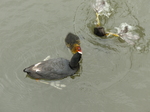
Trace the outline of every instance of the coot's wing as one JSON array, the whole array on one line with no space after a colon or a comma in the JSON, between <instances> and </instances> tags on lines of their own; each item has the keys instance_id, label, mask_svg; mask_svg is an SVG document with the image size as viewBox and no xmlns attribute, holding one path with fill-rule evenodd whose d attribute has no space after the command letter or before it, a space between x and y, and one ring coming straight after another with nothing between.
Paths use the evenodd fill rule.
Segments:
<instances>
[{"instance_id":1,"label":"coot's wing","mask_svg":"<svg viewBox=\"0 0 150 112\"><path fill-rule=\"evenodd\" d=\"M50 72L44 73L46 72L37 71L36 73L44 79L54 80L59 79L65 78L66 77L60 74Z\"/></svg>"},{"instance_id":2,"label":"coot's wing","mask_svg":"<svg viewBox=\"0 0 150 112\"><path fill-rule=\"evenodd\" d=\"M61 58L57 58L59 59L52 59L45 61L40 62L36 67L36 73L40 76L44 78L42 79L52 79L50 80L57 79L61 79L66 77L66 74L64 74L65 69L66 65L67 67L69 63L68 60Z\"/></svg>"}]
</instances>

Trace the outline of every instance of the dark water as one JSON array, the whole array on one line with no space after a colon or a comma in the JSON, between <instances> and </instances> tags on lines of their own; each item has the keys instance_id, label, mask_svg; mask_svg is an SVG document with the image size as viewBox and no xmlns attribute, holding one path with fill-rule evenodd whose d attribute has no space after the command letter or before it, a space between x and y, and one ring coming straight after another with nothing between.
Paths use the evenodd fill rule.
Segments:
<instances>
[{"instance_id":1,"label":"dark water","mask_svg":"<svg viewBox=\"0 0 150 112\"><path fill-rule=\"evenodd\" d=\"M114 32L114 28L125 22L137 28L138 29L134 32L140 35L140 40L136 42L136 44L132 46L121 42L116 38L102 39L93 35L92 29L94 25L95 18L95 14L91 6L94 1L90 0L58 0L60 1L40 0L8 0L4 1L0 1L0 55L0 69L1 73L0 84L0 112L69 112L67 111L74 112L149 112L150 110L149 103L150 105L150 71L149 67L150 63L149 57L150 57L149 49L150 41L149 23L150 17L149 0L142 1L142 0L119 0L108 1L114 10L109 18L105 17L101 17L102 23L107 30ZM65 37L68 32L72 32L80 37L83 54L82 66L77 76L73 79L69 77L58 82L67 86L60 90L48 84L41 83L26 77L26 75L21 71L26 67L42 60L49 55L53 58L62 57L70 59L72 55L66 47L64 41Z\"/></svg>"}]
</instances>

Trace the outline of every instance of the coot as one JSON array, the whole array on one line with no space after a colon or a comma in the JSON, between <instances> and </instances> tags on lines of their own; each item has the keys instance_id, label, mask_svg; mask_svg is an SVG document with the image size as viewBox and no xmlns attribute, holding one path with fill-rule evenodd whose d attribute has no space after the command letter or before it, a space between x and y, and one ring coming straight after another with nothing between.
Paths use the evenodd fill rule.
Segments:
<instances>
[{"instance_id":1,"label":"coot","mask_svg":"<svg viewBox=\"0 0 150 112\"><path fill-rule=\"evenodd\" d=\"M80 48L80 40L78 36L71 33L68 33L68 34L65 39L66 46L70 49L73 54L77 53L78 50L76 49Z\"/></svg>"},{"instance_id":2,"label":"coot","mask_svg":"<svg viewBox=\"0 0 150 112\"><path fill-rule=\"evenodd\" d=\"M106 35L106 33L104 29L104 27L95 27L94 30L94 34L98 36L102 37Z\"/></svg>"},{"instance_id":3,"label":"coot","mask_svg":"<svg viewBox=\"0 0 150 112\"><path fill-rule=\"evenodd\" d=\"M76 49L76 52L72 57L70 61L68 60L63 58L51 59L39 62L39 63L32 65L24 69L23 71L27 73L27 75L34 79L44 79L53 80L62 79L68 76L72 76L73 75L78 71L79 67L79 62L82 56L82 52L80 46L74 46L76 47L72 47ZM73 39L77 36L72 35L72 33L70 33L68 39L69 37Z\"/></svg>"}]
</instances>

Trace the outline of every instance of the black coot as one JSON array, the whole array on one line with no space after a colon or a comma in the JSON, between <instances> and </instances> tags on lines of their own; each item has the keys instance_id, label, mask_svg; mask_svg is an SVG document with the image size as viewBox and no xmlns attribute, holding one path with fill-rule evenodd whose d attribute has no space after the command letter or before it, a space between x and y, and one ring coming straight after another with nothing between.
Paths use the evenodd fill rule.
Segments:
<instances>
[{"instance_id":1,"label":"black coot","mask_svg":"<svg viewBox=\"0 0 150 112\"><path fill-rule=\"evenodd\" d=\"M106 35L106 33L104 29L104 27L95 27L94 30L94 34L98 36L102 37Z\"/></svg>"},{"instance_id":2,"label":"black coot","mask_svg":"<svg viewBox=\"0 0 150 112\"><path fill-rule=\"evenodd\" d=\"M78 71L79 67L79 62L82 56L82 52L80 46L76 46L76 48L75 46L76 52L72 57L70 61L68 60L63 58L51 59L44 61L42 61L36 64L30 66L24 69L23 71L27 73L27 75L31 77L31 78L38 79L46 79L51 80L62 79L68 76L72 76L73 75ZM77 36L74 36L74 34L69 33L70 36L69 37L68 34L66 38L70 38L75 39L73 38Z\"/></svg>"}]
</instances>

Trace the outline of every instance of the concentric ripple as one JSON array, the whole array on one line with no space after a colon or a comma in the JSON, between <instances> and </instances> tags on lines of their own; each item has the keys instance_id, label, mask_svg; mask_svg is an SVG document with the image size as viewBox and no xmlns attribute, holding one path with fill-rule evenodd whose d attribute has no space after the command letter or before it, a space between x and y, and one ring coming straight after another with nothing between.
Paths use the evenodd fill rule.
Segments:
<instances>
[{"instance_id":1,"label":"concentric ripple","mask_svg":"<svg viewBox=\"0 0 150 112\"><path fill-rule=\"evenodd\" d=\"M140 52L144 50L145 49L140 49L141 47L137 42L135 46L131 46L127 43L121 41L116 37L112 37L105 39L98 37L93 34L94 23L96 18L95 13L92 7L92 2L94 1L89 2L88 0L85 0L77 7L76 12L74 18L74 32L81 37L83 41L82 42L84 57L84 61L86 64L84 65L83 72L84 74L84 68L86 72L85 74L93 75L98 77L99 75L100 79L96 79L92 77L89 76L89 80L94 80L98 87L94 84L96 88L99 88L99 90L104 90L112 86L113 85L118 83L124 79L129 73L132 69L134 63L132 61L134 58L132 54L133 51L136 50ZM112 2L108 1L111 6L114 10L109 18L105 17L100 17L101 22L107 31L114 32L116 32L115 27L120 25L122 23L127 21L132 23L132 25L137 27L136 33L137 32L141 37L145 36L143 32L145 30L141 27L140 27L138 19L132 15L131 10L127 4L125 2L123 7L120 11L121 6L117 5L122 3ZM87 82L81 82L80 84L82 89L82 85L86 83ZM90 56L93 59L89 59Z\"/></svg>"}]
</instances>

